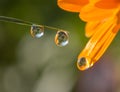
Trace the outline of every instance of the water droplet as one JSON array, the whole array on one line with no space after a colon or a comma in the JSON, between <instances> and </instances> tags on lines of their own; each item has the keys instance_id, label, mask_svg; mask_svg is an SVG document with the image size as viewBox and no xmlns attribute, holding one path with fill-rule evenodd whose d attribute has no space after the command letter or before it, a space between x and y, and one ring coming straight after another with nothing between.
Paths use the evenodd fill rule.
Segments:
<instances>
[{"instance_id":1,"label":"water droplet","mask_svg":"<svg viewBox=\"0 0 120 92\"><path fill-rule=\"evenodd\" d=\"M32 37L39 38L43 36L44 34L44 27L42 26L33 24L31 27L31 28L30 32Z\"/></svg>"},{"instance_id":2,"label":"water droplet","mask_svg":"<svg viewBox=\"0 0 120 92\"><path fill-rule=\"evenodd\" d=\"M91 63L90 65L91 59L83 57L79 59L78 58L77 65L78 69L83 70L85 70L91 67L92 65Z\"/></svg>"},{"instance_id":3,"label":"water droplet","mask_svg":"<svg viewBox=\"0 0 120 92\"><path fill-rule=\"evenodd\" d=\"M62 30L58 31L56 35L55 36L55 41L56 45L62 47L62 46L66 46L69 42L69 37L68 32L64 31L60 31Z\"/></svg>"}]
</instances>

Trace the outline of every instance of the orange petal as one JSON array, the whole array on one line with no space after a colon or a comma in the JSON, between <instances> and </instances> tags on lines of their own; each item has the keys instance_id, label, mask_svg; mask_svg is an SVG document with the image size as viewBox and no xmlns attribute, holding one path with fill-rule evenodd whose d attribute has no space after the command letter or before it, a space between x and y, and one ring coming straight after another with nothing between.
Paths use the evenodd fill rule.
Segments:
<instances>
[{"instance_id":1,"label":"orange petal","mask_svg":"<svg viewBox=\"0 0 120 92\"><path fill-rule=\"evenodd\" d=\"M110 32L110 33L107 38L103 45L101 47L98 52L94 57L94 60L96 61L101 57L108 47L118 32L119 28L117 26L111 31ZM114 32L115 31L117 32ZM94 62L94 63L95 63L96 62Z\"/></svg>"},{"instance_id":2,"label":"orange petal","mask_svg":"<svg viewBox=\"0 0 120 92\"><path fill-rule=\"evenodd\" d=\"M58 6L65 10L73 12L80 12L81 8L89 2L89 0L58 0Z\"/></svg>"},{"instance_id":3,"label":"orange petal","mask_svg":"<svg viewBox=\"0 0 120 92\"><path fill-rule=\"evenodd\" d=\"M98 27L99 27L100 23L99 21L91 21L87 23L86 22L85 30L86 32L85 33L86 37L91 37L95 32Z\"/></svg>"},{"instance_id":4,"label":"orange petal","mask_svg":"<svg viewBox=\"0 0 120 92\"><path fill-rule=\"evenodd\" d=\"M119 3L120 5L120 0L101 0L95 4L95 6L103 9L108 9L117 8L118 6Z\"/></svg>"},{"instance_id":5,"label":"orange petal","mask_svg":"<svg viewBox=\"0 0 120 92\"><path fill-rule=\"evenodd\" d=\"M95 64L95 60L96 61L101 57L112 41L114 39L112 38L116 36L114 35L118 32L114 33L113 30L116 25L117 24L113 24L108 30L107 29L104 35L103 33L103 35L99 40L92 51L92 54L89 56L93 58L92 59L94 62ZM95 58L97 55L99 58Z\"/></svg>"},{"instance_id":6,"label":"orange petal","mask_svg":"<svg viewBox=\"0 0 120 92\"><path fill-rule=\"evenodd\" d=\"M107 30L108 32L108 30L113 24L114 22L115 24L116 20L110 19L108 20L105 22L104 22L100 25L99 26L96 30L94 34L87 44L83 52L86 51L88 52L83 54L87 55L85 56L89 56L92 52L94 48L97 43L103 36L106 32ZM81 53L80 56L81 58ZM79 57L78 56L78 58L79 58Z\"/></svg>"},{"instance_id":7,"label":"orange petal","mask_svg":"<svg viewBox=\"0 0 120 92\"><path fill-rule=\"evenodd\" d=\"M109 17L113 16L113 15L116 10L115 9L111 9L107 10L98 8L90 4L88 5L87 5L81 9L81 11L80 15L79 15L82 20L87 21L99 21Z\"/></svg>"},{"instance_id":8,"label":"orange petal","mask_svg":"<svg viewBox=\"0 0 120 92\"><path fill-rule=\"evenodd\" d=\"M94 63L101 57L108 47L116 35L118 31L117 31L115 34L112 30L115 25L114 25L110 28L109 32L108 30L107 32L104 36L102 39L101 37L101 39L96 45L93 51L94 54L95 52L94 56L92 56L94 58L90 58L92 57L90 56L81 57L83 60L83 57L85 61L84 62L86 61L86 64L83 63L84 65L80 67L79 62L81 61L77 62L77 65L78 69L83 70L85 70L91 67L91 65L92 67ZM118 28L115 28L115 30L118 30Z\"/></svg>"},{"instance_id":9,"label":"orange petal","mask_svg":"<svg viewBox=\"0 0 120 92\"><path fill-rule=\"evenodd\" d=\"M85 70L87 68L91 67L103 54L111 42L115 36L116 33L117 35L117 31L116 30L114 31L113 29L116 25L116 18L114 19L112 18L103 23L103 25L100 25L102 26L98 29L97 30L89 41L84 49L80 54L78 57L78 64L80 61L82 57L82 61L83 59L85 63L86 60L86 67L85 64L84 63L81 64L84 64L84 65L83 67L79 67L77 63L77 65L80 70Z\"/></svg>"}]
</instances>

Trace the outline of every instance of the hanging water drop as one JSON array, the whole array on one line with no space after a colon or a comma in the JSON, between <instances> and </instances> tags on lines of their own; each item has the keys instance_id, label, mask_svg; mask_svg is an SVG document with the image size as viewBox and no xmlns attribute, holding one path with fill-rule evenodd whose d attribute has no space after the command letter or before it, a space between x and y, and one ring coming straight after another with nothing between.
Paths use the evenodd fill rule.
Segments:
<instances>
[{"instance_id":1,"label":"hanging water drop","mask_svg":"<svg viewBox=\"0 0 120 92\"><path fill-rule=\"evenodd\" d=\"M83 70L85 70L91 67L93 64L89 64L91 63L91 60L88 58L83 57L79 59L78 58L77 65L78 69Z\"/></svg>"},{"instance_id":2,"label":"hanging water drop","mask_svg":"<svg viewBox=\"0 0 120 92\"><path fill-rule=\"evenodd\" d=\"M62 46L66 46L69 42L69 37L68 32L60 30L60 31L57 32L55 36L55 41L56 45L62 47Z\"/></svg>"},{"instance_id":3,"label":"hanging water drop","mask_svg":"<svg viewBox=\"0 0 120 92\"><path fill-rule=\"evenodd\" d=\"M42 26L33 24L31 27L31 28L30 32L32 37L39 38L43 36L44 34L44 27Z\"/></svg>"}]
</instances>

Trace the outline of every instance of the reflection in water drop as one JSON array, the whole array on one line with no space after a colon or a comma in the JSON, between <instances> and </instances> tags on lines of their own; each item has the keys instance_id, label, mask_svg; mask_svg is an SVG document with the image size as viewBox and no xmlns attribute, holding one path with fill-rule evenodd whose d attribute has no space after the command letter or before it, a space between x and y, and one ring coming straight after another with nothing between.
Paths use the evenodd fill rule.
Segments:
<instances>
[{"instance_id":1,"label":"reflection in water drop","mask_svg":"<svg viewBox=\"0 0 120 92\"><path fill-rule=\"evenodd\" d=\"M83 57L79 59L78 58L77 65L78 69L83 70L85 70L91 67L93 64L91 64L91 59Z\"/></svg>"},{"instance_id":2,"label":"reflection in water drop","mask_svg":"<svg viewBox=\"0 0 120 92\"><path fill-rule=\"evenodd\" d=\"M44 34L44 27L42 26L33 24L31 27L31 28L30 32L32 37L39 38L43 36Z\"/></svg>"},{"instance_id":3,"label":"reflection in water drop","mask_svg":"<svg viewBox=\"0 0 120 92\"><path fill-rule=\"evenodd\" d=\"M62 46L66 46L69 42L69 37L68 32L64 31L61 30L60 32L59 30L55 36L55 41L56 45L62 47Z\"/></svg>"}]
</instances>

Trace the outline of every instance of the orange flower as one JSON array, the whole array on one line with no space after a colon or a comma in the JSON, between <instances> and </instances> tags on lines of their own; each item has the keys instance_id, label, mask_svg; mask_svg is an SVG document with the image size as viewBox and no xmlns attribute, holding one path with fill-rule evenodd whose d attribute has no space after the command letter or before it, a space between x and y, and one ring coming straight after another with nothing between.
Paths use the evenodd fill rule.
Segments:
<instances>
[{"instance_id":1,"label":"orange flower","mask_svg":"<svg viewBox=\"0 0 120 92\"><path fill-rule=\"evenodd\" d=\"M86 46L80 54L79 53L77 64L78 69L83 70L85 70L92 66L93 66L94 63L99 60L99 59L103 54L110 44L120 28L120 0L58 0L58 4L62 9L74 12L80 12L80 17L83 21L87 22L85 30L86 32L86 36L89 37L90 37L90 39L87 44Z\"/></svg>"},{"instance_id":2,"label":"orange flower","mask_svg":"<svg viewBox=\"0 0 120 92\"><path fill-rule=\"evenodd\" d=\"M80 12L81 8L90 2L88 1L90 0L58 0L58 4L62 9L74 12Z\"/></svg>"}]
</instances>

